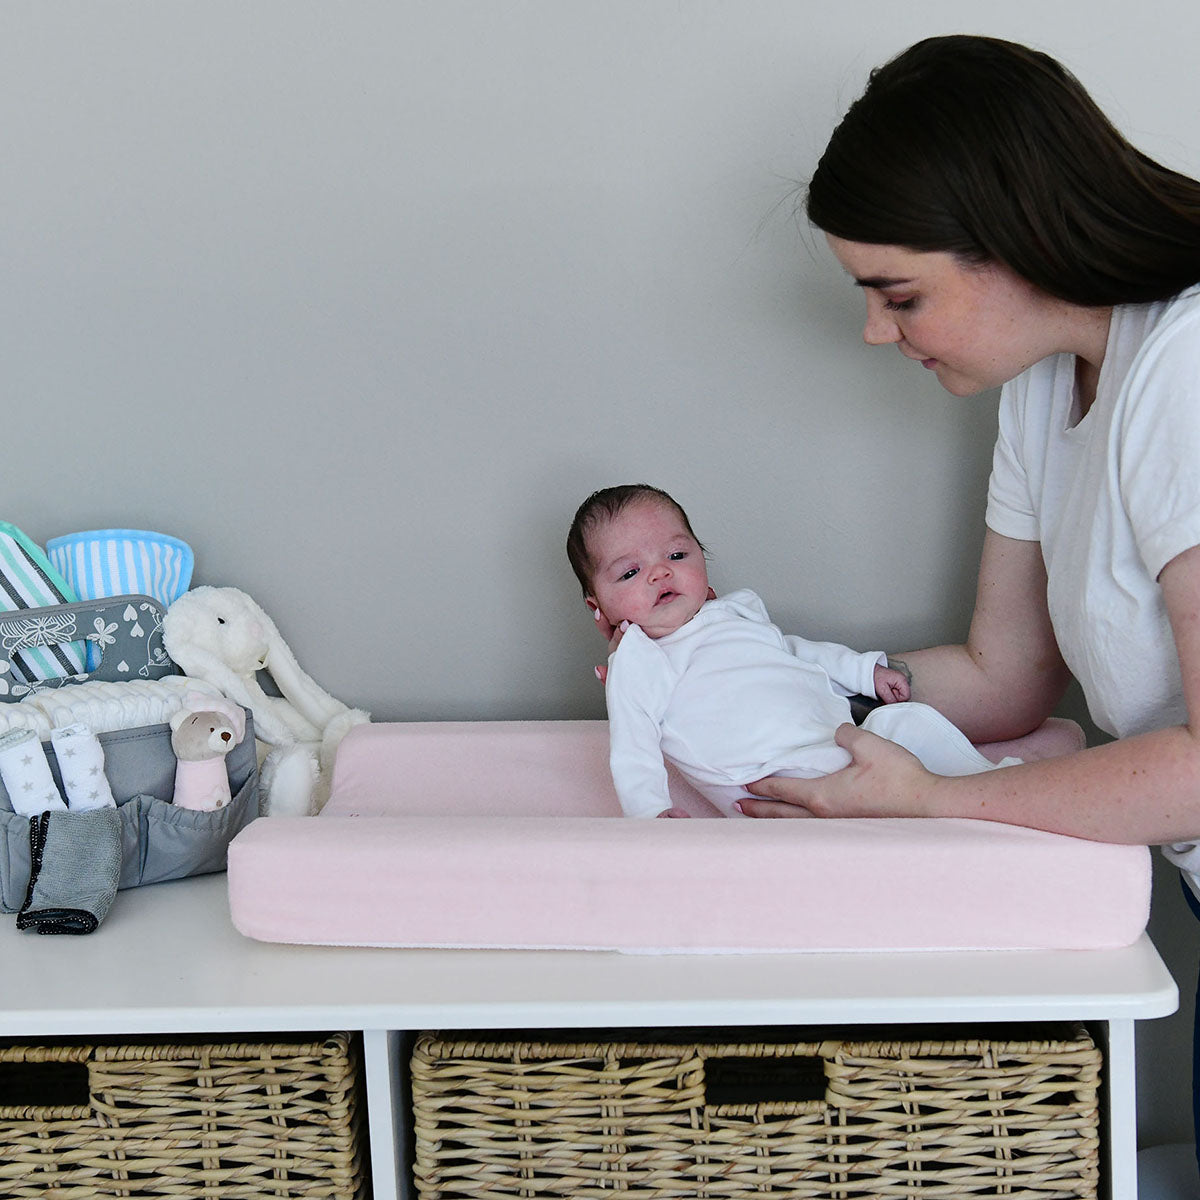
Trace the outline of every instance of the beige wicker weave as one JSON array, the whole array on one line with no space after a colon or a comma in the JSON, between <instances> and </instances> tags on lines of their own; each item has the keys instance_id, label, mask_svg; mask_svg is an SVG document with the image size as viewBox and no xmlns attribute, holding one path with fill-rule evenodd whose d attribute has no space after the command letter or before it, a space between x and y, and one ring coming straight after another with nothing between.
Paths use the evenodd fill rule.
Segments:
<instances>
[{"instance_id":1,"label":"beige wicker weave","mask_svg":"<svg viewBox=\"0 0 1200 1200\"><path fill-rule=\"evenodd\" d=\"M416 1153L415 1178L419 1200L465 1200L483 1197L571 1197L580 1200L772 1197L791 1200L964 1200L971 1197L1003 1197L1007 1200L1091 1200L1098 1189L1098 1050L1081 1026L1058 1026L1043 1040L925 1036L917 1040L854 1042L841 1039L745 1044L598 1040L575 1042L495 1041L429 1034L418 1037L411 1060ZM711 1077L734 1067L744 1076L780 1074L815 1077L818 1097L729 1104L714 1096Z\"/></svg>"},{"instance_id":2,"label":"beige wicker weave","mask_svg":"<svg viewBox=\"0 0 1200 1200\"><path fill-rule=\"evenodd\" d=\"M347 1034L335 1034L297 1043L57 1045L0 1047L0 1148L0 1195L5 1200L107 1200L111 1198L171 1197L189 1200L301 1200L354 1200L366 1192L356 1097L357 1050ZM81 1095L53 1108L12 1103L22 1088L45 1091L44 1080L73 1074Z\"/></svg>"}]
</instances>

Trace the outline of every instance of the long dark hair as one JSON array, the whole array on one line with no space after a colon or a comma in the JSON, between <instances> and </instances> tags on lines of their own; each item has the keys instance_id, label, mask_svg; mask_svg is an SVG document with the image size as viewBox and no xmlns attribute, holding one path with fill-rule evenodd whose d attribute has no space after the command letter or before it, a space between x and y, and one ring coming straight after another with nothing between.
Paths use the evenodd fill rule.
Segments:
<instances>
[{"instance_id":1,"label":"long dark hair","mask_svg":"<svg viewBox=\"0 0 1200 1200\"><path fill-rule=\"evenodd\" d=\"M1165 167L1135 149L1111 124L1075 77L1051 56L1017 44L984 37L958 35L922 40L872 73L868 86L837 127L808 187L806 215L816 227L846 240L952 253L969 262L999 261L1050 295L1084 306L1103 306L1167 298L1200 280L1200 182Z\"/></svg>"}]
</instances>

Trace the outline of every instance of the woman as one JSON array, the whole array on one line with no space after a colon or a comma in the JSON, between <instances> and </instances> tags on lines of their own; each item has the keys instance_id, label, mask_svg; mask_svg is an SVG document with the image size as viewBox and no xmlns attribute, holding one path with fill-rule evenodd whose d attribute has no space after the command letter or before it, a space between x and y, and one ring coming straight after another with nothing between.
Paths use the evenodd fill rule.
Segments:
<instances>
[{"instance_id":1,"label":"woman","mask_svg":"<svg viewBox=\"0 0 1200 1200\"><path fill-rule=\"evenodd\" d=\"M1064 758L963 778L936 778L896 747L846 725L837 734L853 765L821 780L768 779L750 786L765 799L742 802L751 816L960 816L1005 821L1098 840L1165 845L1184 873L1189 901L1200 916L1200 224L1200 183L1151 161L1124 141L1069 72L1047 55L993 39L960 36L923 40L878 70L833 135L808 189L807 214L866 297L868 344L894 344L960 396L1004 385L976 604L966 643L906 654L914 697L941 710L978 742L1028 733L1051 713L1072 674L1080 681L1095 722L1119 740Z\"/></svg>"}]
</instances>

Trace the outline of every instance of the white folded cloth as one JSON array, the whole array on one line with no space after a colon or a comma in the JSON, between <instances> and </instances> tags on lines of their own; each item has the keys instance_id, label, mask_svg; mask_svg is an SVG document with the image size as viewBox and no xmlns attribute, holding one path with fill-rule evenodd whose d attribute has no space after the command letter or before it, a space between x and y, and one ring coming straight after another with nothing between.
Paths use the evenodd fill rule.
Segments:
<instances>
[{"instance_id":1,"label":"white folded cloth","mask_svg":"<svg viewBox=\"0 0 1200 1200\"><path fill-rule=\"evenodd\" d=\"M35 816L48 811L66 810L67 806L57 788L46 755L36 734L29 730L11 730L0 736L0 777L8 794L13 811L24 816Z\"/></svg>"},{"instance_id":2,"label":"white folded cloth","mask_svg":"<svg viewBox=\"0 0 1200 1200\"><path fill-rule=\"evenodd\" d=\"M184 695L189 691L205 691L217 696L222 695L215 686L204 681L174 674L154 681L132 680L118 682L92 681L32 693L16 704L0 704L0 729L4 728L4 720L10 709L27 710L40 716L40 721L23 720L20 726L34 728L44 740L49 737L51 729L79 723L86 724L94 734L167 722L181 707Z\"/></svg>"},{"instance_id":3,"label":"white folded cloth","mask_svg":"<svg viewBox=\"0 0 1200 1200\"><path fill-rule=\"evenodd\" d=\"M115 806L115 801L104 771L104 751L95 733L87 724L77 723L54 729L51 736L68 805L72 811L83 811Z\"/></svg>"},{"instance_id":4,"label":"white folded cloth","mask_svg":"<svg viewBox=\"0 0 1200 1200\"><path fill-rule=\"evenodd\" d=\"M21 703L0 703L0 733L16 730L25 730L34 732L40 740L45 740L49 737L52 726L48 718L39 710Z\"/></svg>"}]
</instances>

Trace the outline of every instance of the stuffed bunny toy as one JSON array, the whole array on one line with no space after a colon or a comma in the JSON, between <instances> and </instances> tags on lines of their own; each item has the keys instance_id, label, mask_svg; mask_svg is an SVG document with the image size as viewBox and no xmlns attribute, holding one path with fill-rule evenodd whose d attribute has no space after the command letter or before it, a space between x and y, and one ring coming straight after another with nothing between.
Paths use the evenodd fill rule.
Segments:
<instances>
[{"instance_id":1,"label":"stuffed bunny toy","mask_svg":"<svg viewBox=\"0 0 1200 1200\"><path fill-rule=\"evenodd\" d=\"M318 811L328 797L329 783L336 746L352 726L370 721L369 713L350 708L327 693L302 670L272 621L249 595L233 587L200 586L183 594L169 607L163 622L163 639L168 655L186 675L209 682L252 713L256 738L268 748L263 755L260 788L262 811L268 815L310 815ZM258 682L259 671L268 673L281 695L269 695Z\"/></svg>"}]
</instances>

